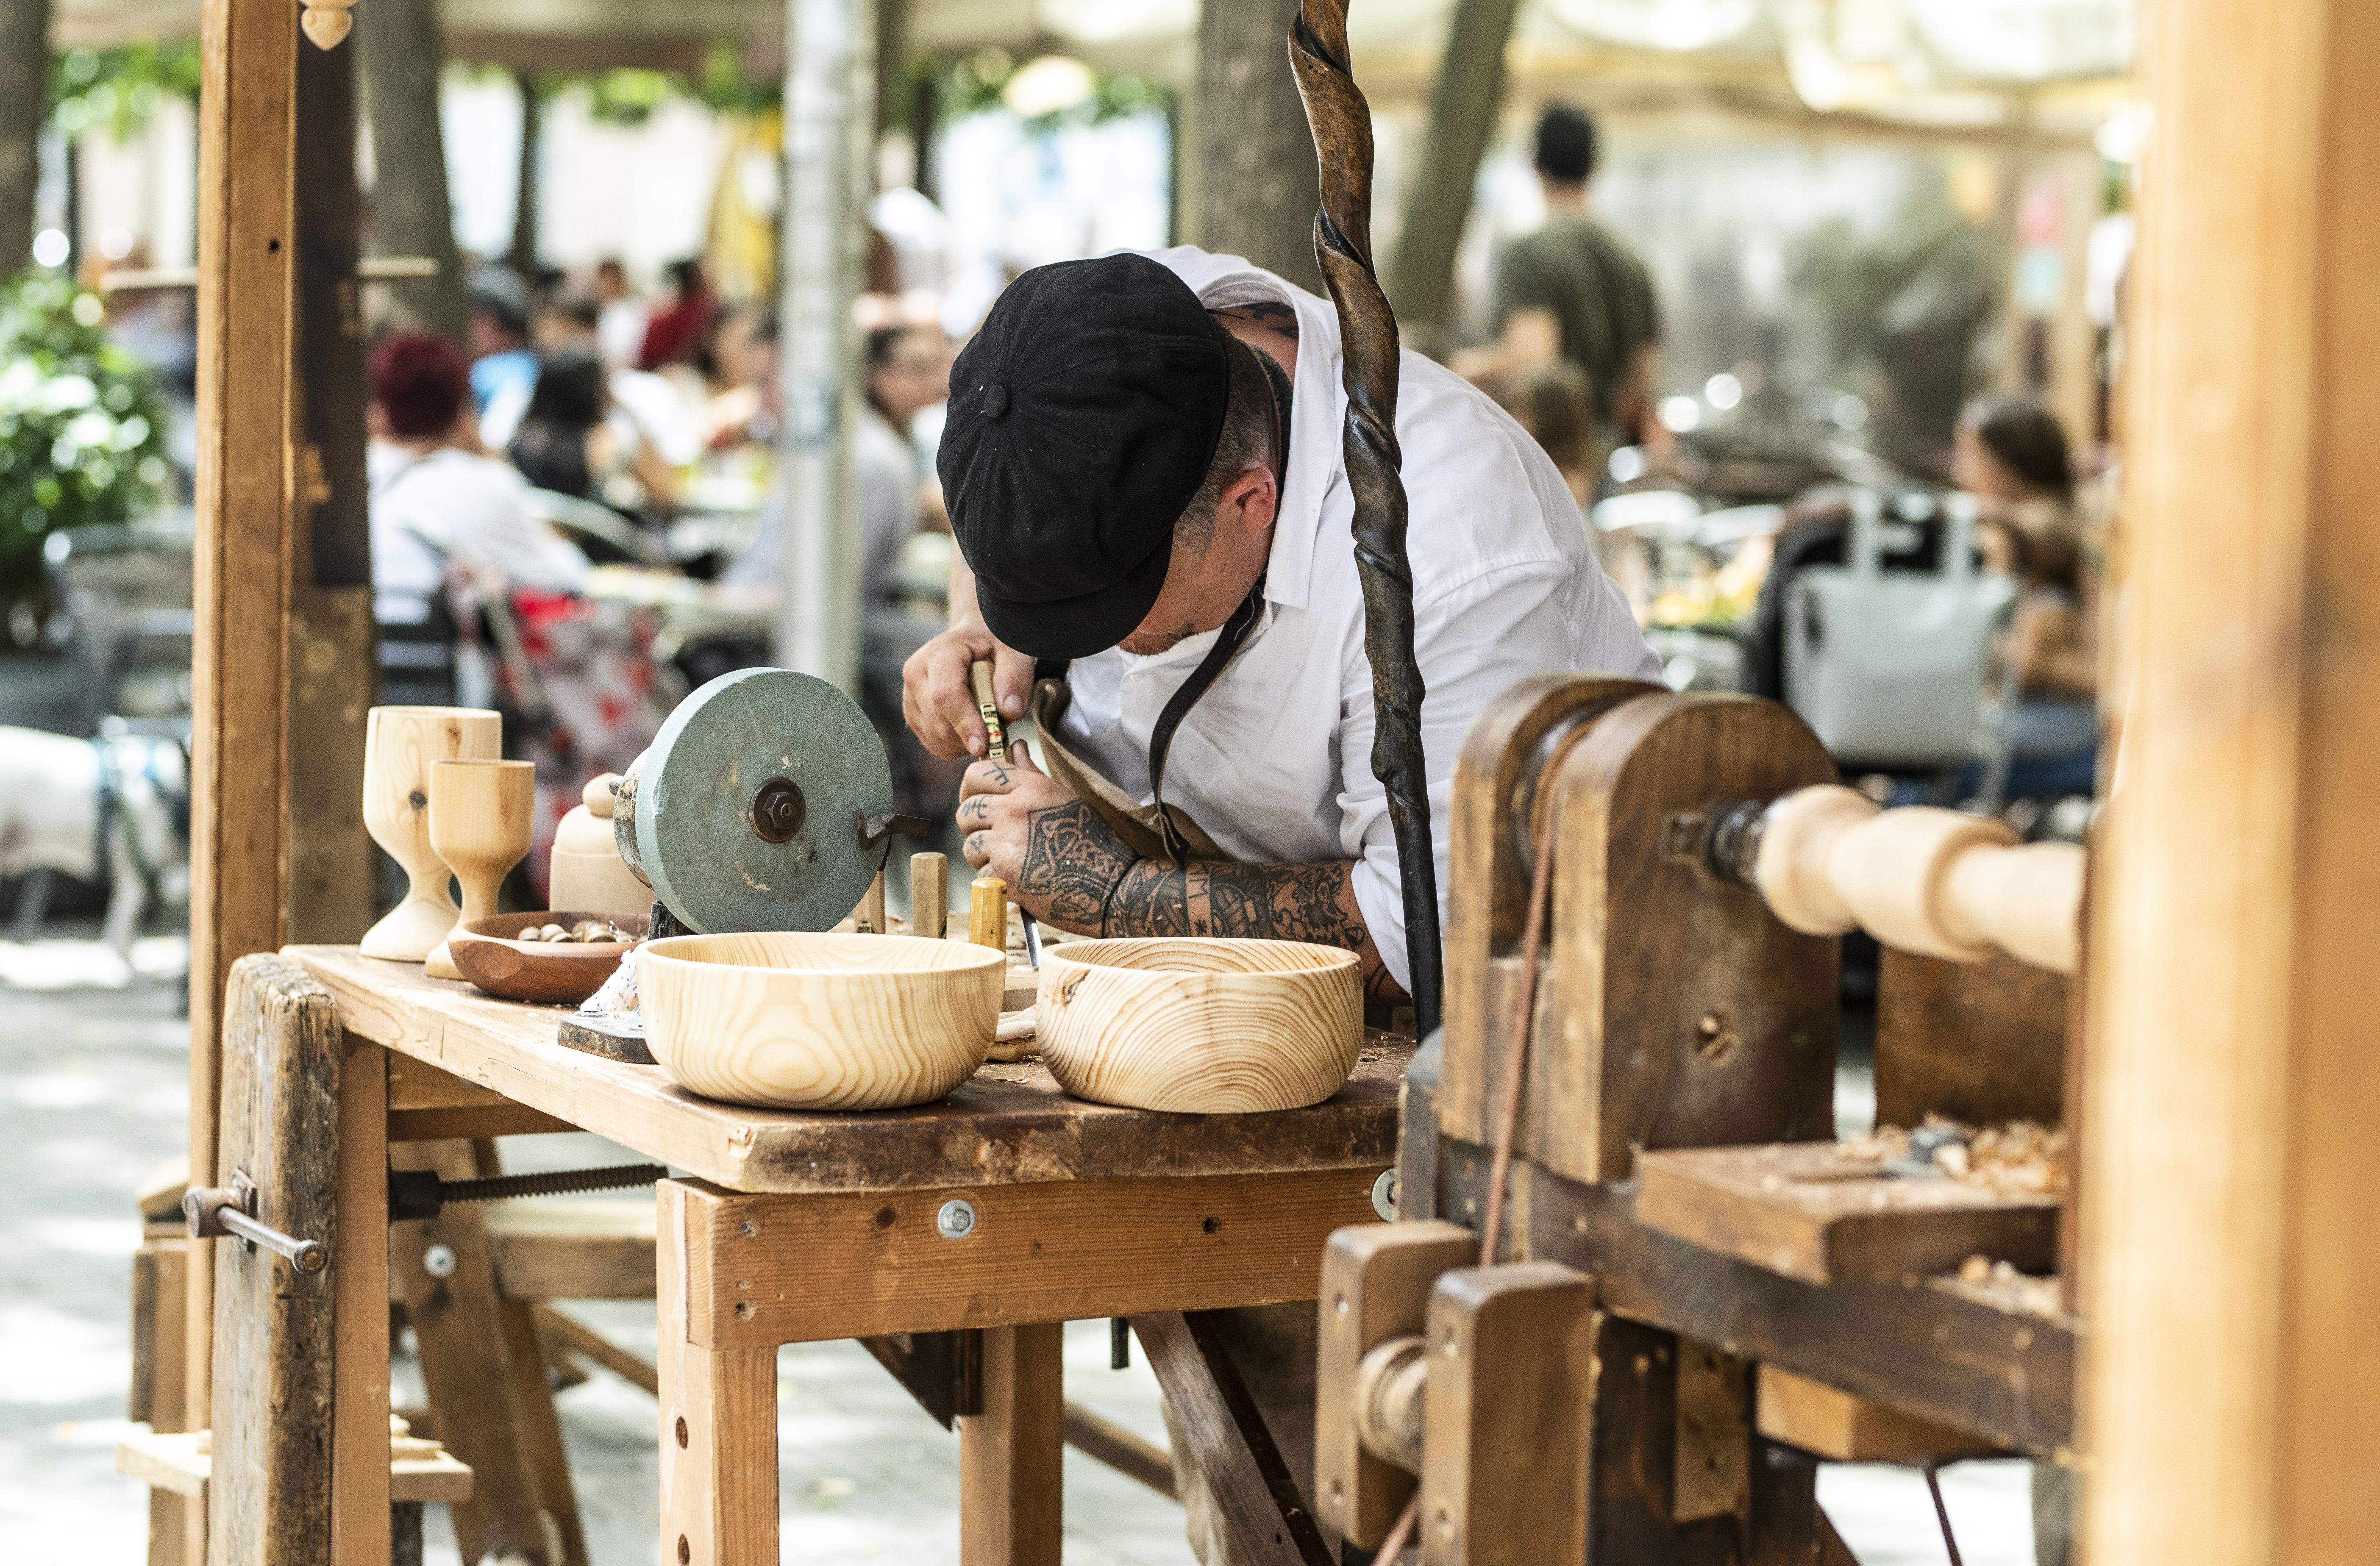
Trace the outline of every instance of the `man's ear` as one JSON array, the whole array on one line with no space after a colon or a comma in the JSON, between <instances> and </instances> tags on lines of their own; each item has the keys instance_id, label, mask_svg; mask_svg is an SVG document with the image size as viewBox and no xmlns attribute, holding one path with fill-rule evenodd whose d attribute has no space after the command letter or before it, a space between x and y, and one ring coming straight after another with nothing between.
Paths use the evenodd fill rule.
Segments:
<instances>
[{"instance_id":1,"label":"man's ear","mask_svg":"<svg viewBox=\"0 0 2380 1566\"><path fill-rule=\"evenodd\" d=\"M1279 495L1276 477L1269 467L1258 465L1250 467L1225 487L1218 502L1218 516L1228 514L1234 506L1248 534L1257 534L1275 521Z\"/></svg>"}]
</instances>

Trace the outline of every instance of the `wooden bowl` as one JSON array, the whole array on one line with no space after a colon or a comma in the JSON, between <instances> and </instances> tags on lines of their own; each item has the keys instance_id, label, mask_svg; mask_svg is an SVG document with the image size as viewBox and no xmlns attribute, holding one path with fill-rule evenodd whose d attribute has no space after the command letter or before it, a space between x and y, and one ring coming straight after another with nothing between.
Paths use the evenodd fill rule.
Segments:
<instances>
[{"instance_id":1,"label":"wooden bowl","mask_svg":"<svg viewBox=\"0 0 2380 1566\"><path fill-rule=\"evenodd\" d=\"M616 968L631 942L576 943L524 941L515 938L525 927L555 922L568 928L584 919L605 920L621 929L641 933L646 920L638 917L567 912L539 912L498 915L457 924L447 937L449 953L463 977L492 996L529 1002L577 1004L590 996Z\"/></svg>"},{"instance_id":2,"label":"wooden bowl","mask_svg":"<svg viewBox=\"0 0 2380 1566\"><path fill-rule=\"evenodd\" d=\"M649 942L638 951L638 981L647 1044L658 1063L680 1085L705 1097L767 1107L847 1111L892 1109L931 1101L950 1092L982 1064L992 1043L1006 971L1004 953L961 943L872 935L786 932L681 936Z\"/></svg>"},{"instance_id":3,"label":"wooden bowl","mask_svg":"<svg viewBox=\"0 0 2380 1566\"><path fill-rule=\"evenodd\" d=\"M1078 1098L1129 1107L1190 1112L1250 1112L1298 1108L1326 1099L1343 1084L1358 1060L1363 1038L1363 1007L1357 959L1341 948L1279 941L1180 938L1071 941L1046 949L1036 1007L1039 1055L1062 1086Z\"/></svg>"}]
</instances>

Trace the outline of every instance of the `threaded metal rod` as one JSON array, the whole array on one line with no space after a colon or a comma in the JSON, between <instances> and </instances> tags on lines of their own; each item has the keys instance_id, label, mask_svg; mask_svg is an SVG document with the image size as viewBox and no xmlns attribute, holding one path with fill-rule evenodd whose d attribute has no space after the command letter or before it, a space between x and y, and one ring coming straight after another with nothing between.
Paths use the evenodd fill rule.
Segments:
<instances>
[{"instance_id":1,"label":"threaded metal rod","mask_svg":"<svg viewBox=\"0 0 2380 1566\"><path fill-rule=\"evenodd\" d=\"M650 1185L667 1176L667 1167L655 1164L632 1165L516 1174L440 1182L439 1196L443 1204L469 1203L521 1197L584 1193Z\"/></svg>"}]
</instances>

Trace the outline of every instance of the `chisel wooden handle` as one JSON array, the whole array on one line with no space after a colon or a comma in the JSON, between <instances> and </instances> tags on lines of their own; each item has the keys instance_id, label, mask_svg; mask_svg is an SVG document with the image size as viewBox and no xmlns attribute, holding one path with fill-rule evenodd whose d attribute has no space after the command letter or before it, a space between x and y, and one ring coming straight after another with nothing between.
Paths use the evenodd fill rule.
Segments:
<instances>
[{"instance_id":1,"label":"chisel wooden handle","mask_svg":"<svg viewBox=\"0 0 2380 1566\"><path fill-rule=\"evenodd\" d=\"M971 689L986 730L988 759L1003 763L1008 759L1004 728L993 686L994 665L989 661L978 661L971 664L969 675Z\"/></svg>"}]
</instances>

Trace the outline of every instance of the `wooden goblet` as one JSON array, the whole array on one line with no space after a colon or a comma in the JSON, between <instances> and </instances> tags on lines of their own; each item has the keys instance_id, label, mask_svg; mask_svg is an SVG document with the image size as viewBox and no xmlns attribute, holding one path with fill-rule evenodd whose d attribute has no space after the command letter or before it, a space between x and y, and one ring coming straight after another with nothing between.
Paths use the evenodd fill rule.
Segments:
<instances>
[{"instance_id":1,"label":"wooden goblet","mask_svg":"<svg viewBox=\"0 0 2380 1566\"><path fill-rule=\"evenodd\" d=\"M466 924L495 915L498 890L506 872L528 854L533 836L535 771L531 761L465 759L436 761L431 769L429 835L434 852L454 872L463 892L461 919ZM425 960L425 972L431 977L462 978L443 941Z\"/></svg>"},{"instance_id":2,"label":"wooden goblet","mask_svg":"<svg viewBox=\"0 0 2380 1566\"><path fill-rule=\"evenodd\" d=\"M435 761L459 758L494 759L501 753L501 716L496 711L461 708L390 706L372 708L368 716L362 814L369 834L407 874L410 888L402 902L365 934L358 947L364 954L391 961L420 962L439 944L459 917L447 890L449 871L431 846L428 819L430 770Z\"/></svg>"}]
</instances>

